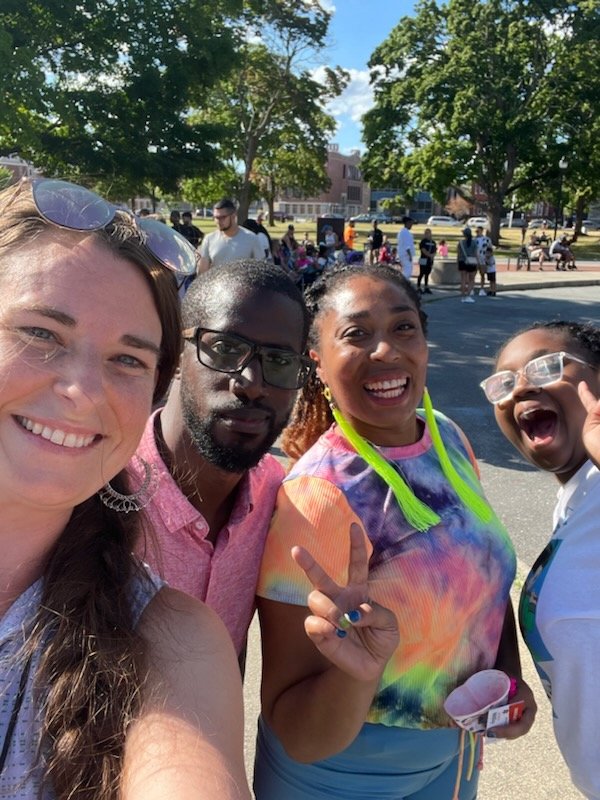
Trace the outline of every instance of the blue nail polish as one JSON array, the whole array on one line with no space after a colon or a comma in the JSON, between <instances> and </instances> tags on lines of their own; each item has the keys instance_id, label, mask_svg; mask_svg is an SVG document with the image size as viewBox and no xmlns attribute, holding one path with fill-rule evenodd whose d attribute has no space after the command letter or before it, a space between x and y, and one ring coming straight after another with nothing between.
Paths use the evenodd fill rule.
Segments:
<instances>
[{"instance_id":1,"label":"blue nail polish","mask_svg":"<svg viewBox=\"0 0 600 800\"><path fill-rule=\"evenodd\" d=\"M347 636L347 632L344 630L337 628L336 629L336 633L337 637L341 638L345 638Z\"/></svg>"},{"instance_id":2,"label":"blue nail polish","mask_svg":"<svg viewBox=\"0 0 600 800\"><path fill-rule=\"evenodd\" d=\"M354 624L360 621L362 615L359 609L354 609L344 614L344 616L349 623Z\"/></svg>"}]
</instances>

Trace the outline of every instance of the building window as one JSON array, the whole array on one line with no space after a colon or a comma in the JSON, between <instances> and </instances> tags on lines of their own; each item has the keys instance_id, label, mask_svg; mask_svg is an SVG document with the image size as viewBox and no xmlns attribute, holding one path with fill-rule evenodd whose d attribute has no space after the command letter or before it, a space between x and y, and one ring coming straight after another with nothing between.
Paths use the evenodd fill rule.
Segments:
<instances>
[{"instance_id":1,"label":"building window","mask_svg":"<svg viewBox=\"0 0 600 800\"><path fill-rule=\"evenodd\" d=\"M362 188L359 186L353 186L349 185L347 188L347 197L348 201L353 201L358 203L362 203Z\"/></svg>"}]
</instances>

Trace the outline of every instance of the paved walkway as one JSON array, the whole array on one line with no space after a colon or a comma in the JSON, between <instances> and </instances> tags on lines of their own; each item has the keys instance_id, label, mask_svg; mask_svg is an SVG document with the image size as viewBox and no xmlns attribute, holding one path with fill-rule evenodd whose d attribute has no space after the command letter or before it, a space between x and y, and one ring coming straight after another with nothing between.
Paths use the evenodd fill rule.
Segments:
<instances>
[{"instance_id":1,"label":"paved walkway","mask_svg":"<svg viewBox=\"0 0 600 800\"><path fill-rule=\"evenodd\" d=\"M516 270L514 260L510 263L505 260L497 262L497 292L567 286L588 285L600 285L600 262L581 262L576 270L561 271L547 264L541 272L538 267L532 266L530 271L524 270ZM430 286L434 292L437 290L445 292L459 292L460 283L446 284L434 284L432 275ZM476 277L476 285L479 286L479 277Z\"/></svg>"}]
</instances>

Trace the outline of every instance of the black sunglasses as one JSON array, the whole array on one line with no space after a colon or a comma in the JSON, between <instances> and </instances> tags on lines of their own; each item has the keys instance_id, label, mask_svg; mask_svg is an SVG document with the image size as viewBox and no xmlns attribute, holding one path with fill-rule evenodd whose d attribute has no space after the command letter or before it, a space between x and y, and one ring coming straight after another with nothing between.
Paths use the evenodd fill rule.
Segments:
<instances>
[{"instance_id":1,"label":"black sunglasses","mask_svg":"<svg viewBox=\"0 0 600 800\"><path fill-rule=\"evenodd\" d=\"M298 389L305 385L314 369L314 363L308 356L299 354L291 350L261 345L234 334L203 328L199 326L183 330L182 335L185 340L195 343L199 362L210 369L220 372L233 374L242 372L255 356L259 356L264 382L274 387L285 389Z\"/></svg>"},{"instance_id":2,"label":"black sunglasses","mask_svg":"<svg viewBox=\"0 0 600 800\"><path fill-rule=\"evenodd\" d=\"M47 221L59 227L81 231L95 231L106 227L114 218L118 210L130 215L142 234L143 244L160 264L182 276L195 274L197 263L197 253L190 243L180 234L160 221L152 219L135 217L131 212L120 209L85 187L61 180L43 178L30 180L33 198L39 214Z\"/></svg>"}]
</instances>

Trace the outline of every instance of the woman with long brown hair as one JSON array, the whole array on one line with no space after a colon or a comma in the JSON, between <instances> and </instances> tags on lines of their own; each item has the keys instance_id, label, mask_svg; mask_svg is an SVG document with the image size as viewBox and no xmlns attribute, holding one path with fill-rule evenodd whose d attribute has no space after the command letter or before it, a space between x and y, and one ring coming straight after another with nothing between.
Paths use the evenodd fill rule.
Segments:
<instances>
[{"instance_id":1,"label":"woman with long brown hair","mask_svg":"<svg viewBox=\"0 0 600 800\"><path fill-rule=\"evenodd\" d=\"M221 624L210 610L165 587L131 556L140 526L138 512L152 492L155 478L148 466L142 485L129 487L123 470L135 451L153 402L166 392L179 358L181 330L174 270L193 272L196 258L186 241L156 221L140 222L85 189L66 182L43 179L23 182L0 193L0 530L2 553L0 568L0 797L108 800L115 798L248 798L242 758L241 689L234 652Z\"/></svg>"}]
</instances>

